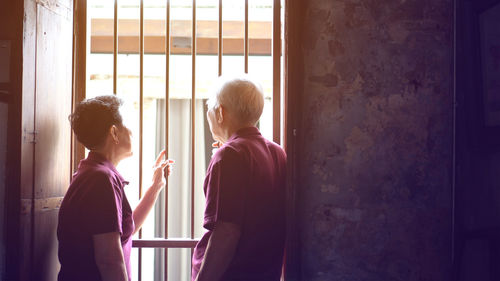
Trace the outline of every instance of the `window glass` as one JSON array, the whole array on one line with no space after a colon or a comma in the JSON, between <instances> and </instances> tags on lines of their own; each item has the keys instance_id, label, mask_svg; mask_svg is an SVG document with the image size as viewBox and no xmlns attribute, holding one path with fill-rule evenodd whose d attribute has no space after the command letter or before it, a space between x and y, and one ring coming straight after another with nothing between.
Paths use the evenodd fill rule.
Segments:
<instances>
[{"instance_id":1,"label":"window glass","mask_svg":"<svg viewBox=\"0 0 500 281\"><path fill-rule=\"evenodd\" d=\"M272 122L267 122L264 120L272 120L273 108L272 104L273 86L273 72L272 49L272 40L273 0L255 0L249 2L248 14L249 22L248 34L249 36L249 60L248 73L260 82L264 92L265 100L263 113L261 118L262 122L259 122L259 127L264 137L272 140Z\"/></svg>"},{"instance_id":2,"label":"window glass","mask_svg":"<svg viewBox=\"0 0 500 281\"><path fill-rule=\"evenodd\" d=\"M222 50L223 54L222 59L222 75L231 75L245 72L244 63L244 35L245 31L244 27L245 13L245 0L223 0L222 8L223 32L223 45Z\"/></svg>"},{"instance_id":3,"label":"window glass","mask_svg":"<svg viewBox=\"0 0 500 281\"><path fill-rule=\"evenodd\" d=\"M87 30L91 31L87 33L87 60L87 70L86 97L90 98L100 95L113 93L113 34L114 26L113 22L114 16L114 0L88 0L87 5L88 16L87 23Z\"/></svg>"}]
</instances>

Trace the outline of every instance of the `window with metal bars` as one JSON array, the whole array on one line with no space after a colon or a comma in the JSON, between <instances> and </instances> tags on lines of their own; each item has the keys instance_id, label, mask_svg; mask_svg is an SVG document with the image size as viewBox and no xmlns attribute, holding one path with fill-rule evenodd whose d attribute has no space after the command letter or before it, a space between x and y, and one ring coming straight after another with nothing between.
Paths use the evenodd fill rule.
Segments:
<instances>
[{"instance_id":1,"label":"window with metal bars","mask_svg":"<svg viewBox=\"0 0 500 281\"><path fill-rule=\"evenodd\" d=\"M131 184L125 189L132 206L137 203L142 194L142 187L149 184L151 166L157 153L166 147L168 157L176 160L175 168L153 211L134 240L132 258L134 280L190 280L192 249L204 231L202 227L204 206L203 184L206 168L212 154L212 139L206 119L206 100L217 76L248 72L262 84L265 94L264 112L258 125L264 136L278 143L282 141L283 106L282 70L283 0L77 0L75 6L75 69L74 76L75 102L98 95L114 93L126 102L122 114L133 133L134 156L121 162L118 169ZM86 155L81 145L74 145L74 165Z\"/></svg>"}]
</instances>

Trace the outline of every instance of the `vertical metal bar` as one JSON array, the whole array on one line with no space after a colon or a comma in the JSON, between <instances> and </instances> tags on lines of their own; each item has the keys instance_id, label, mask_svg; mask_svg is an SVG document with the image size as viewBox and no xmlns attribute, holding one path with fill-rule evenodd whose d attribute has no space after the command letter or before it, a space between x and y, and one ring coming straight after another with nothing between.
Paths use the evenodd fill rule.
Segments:
<instances>
[{"instance_id":1,"label":"vertical metal bar","mask_svg":"<svg viewBox=\"0 0 500 281\"><path fill-rule=\"evenodd\" d=\"M170 102L169 82L170 58L170 1L166 0L166 16L165 35L166 33L165 42L165 52L166 60L165 65L166 69L165 86L165 101L166 105L165 122L165 139L166 159L169 155L168 149L169 145L169 124ZM168 180L165 192L165 213L164 224L165 238L168 238Z\"/></svg>"},{"instance_id":2,"label":"vertical metal bar","mask_svg":"<svg viewBox=\"0 0 500 281\"><path fill-rule=\"evenodd\" d=\"M279 144L280 143L281 121L281 115L280 106L281 102L280 95L281 93L280 88L281 82L280 84L281 75L280 70L281 48L281 5L280 0L273 0L273 50L272 54L273 62L273 141Z\"/></svg>"},{"instance_id":3,"label":"vertical metal bar","mask_svg":"<svg viewBox=\"0 0 500 281\"><path fill-rule=\"evenodd\" d=\"M138 250L138 280L141 281L142 279L142 248L139 247ZM139 231L139 234L141 234L141 231Z\"/></svg>"},{"instance_id":4,"label":"vertical metal bar","mask_svg":"<svg viewBox=\"0 0 500 281\"><path fill-rule=\"evenodd\" d=\"M248 59L249 49L248 30L248 0L245 0L245 6L244 25L244 68L245 73L248 73Z\"/></svg>"},{"instance_id":5,"label":"vertical metal bar","mask_svg":"<svg viewBox=\"0 0 500 281\"><path fill-rule=\"evenodd\" d=\"M140 0L140 51L139 49L140 55L140 81L139 79L140 84L139 95L140 95L139 100L139 120L140 118L139 125L139 198L143 197L142 196L142 172L143 150L143 87L144 77L143 79L144 73L143 69L144 57L144 34L143 1L145 0Z\"/></svg>"},{"instance_id":6,"label":"vertical metal bar","mask_svg":"<svg viewBox=\"0 0 500 281\"><path fill-rule=\"evenodd\" d=\"M75 14L76 12L75 21L75 34L74 39L75 43L74 58L74 93L73 110L79 102L86 98L86 79L87 59L86 55L87 39L87 1L77 1L75 4ZM72 133L72 141L74 154L72 172L76 171L79 161L85 158L85 149L83 145L77 141Z\"/></svg>"},{"instance_id":7,"label":"vertical metal bar","mask_svg":"<svg viewBox=\"0 0 500 281\"><path fill-rule=\"evenodd\" d=\"M142 198L142 193L143 185L142 187L143 177L143 169L142 171L143 163L143 104L144 64L144 0L140 0L140 37L139 35L140 43L140 48L139 52L140 58L140 76L139 83L140 81L139 90L139 199ZM139 267L138 271L139 275L138 281L142 280L142 250L143 249L139 248ZM142 238L142 228L139 232L139 239Z\"/></svg>"},{"instance_id":8,"label":"vertical metal bar","mask_svg":"<svg viewBox=\"0 0 500 281\"><path fill-rule=\"evenodd\" d=\"M194 201L195 179L195 122L196 88L196 84L195 82L196 78L195 74L196 66L196 0L193 0L192 15L192 78L192 90L191 113L191 149L192 153L191 158L191 234L190 236L193 240L194 236Z\"/></svg>"},{"instance_id":9,"label":"vertical metal bar","mask_svg":"<svg viewBox=\"0 0 500 281\"><path fill-rule=\"evenodd\" d=\"M223 27L222 14L222 0L219 0L219 12L218 17L219 15L218 26L219 29L218 34L218 75L221 76L222 74L222 50L223 36L222 31L223 33L222 25Z\"/></svg>"},{"instance_id":10,"label":"vertical metal bar","mask_svg":"<svg viewBox=\"0 0 500 281\"><path fill-rule=\"evenodd\" d=\"M139 100L140 110L139 115L140 113L139 131L140 135L139 142L139 165L140 163L139 170L139 197L142 197L142 172L143 150L143 103L144 65L144 0L140 0L140 81L139 79L140 85L140 90L139 94L140 94Z\"/></svg>"},{"instance_id":11,"label":"vertical metal bar","mask_svg":"<svg viewBox=\"0 0 500 281\"><path fill-rule=\"evenodd\" d=\"M116 96L117 92L117 65L118 45L118 0L115 0L114 5L114 18L113 23L114 21L113 42L113 92Z\"/></svg>"},{"instance_id":12,"label":"vertical metal bar","mask_svg":"<svg viewBox=\"0 0 500 281\"><path fill-rule=\"evenodd\" d=\"M71 108L71 113L73 113L75 108L77 97L75 89L75 85L77 84L75 66L77 65L76 62L78 59L78 55L77 50L79 49L78 42L76 35L78 34L78 26L80 22L78 15L78 4L79 6L78 0L74 1L73 18L74 19L73 24L73 36L72 40L73 44L73 48L72 73L72 85ZM71 181L71 176L74 172L75 165L74 165L76 153L76 144L74 134L70 130L70 169L69 178ZM86 37L84 40L86 41Z\"/></svg>"},{"instance_id":13,"label":"vertical metal bar","mask_svg":"<svg viewBox=\"0 0 500 281\"><path fill-rule=\"evenodd\" d=\"M281 58L281 74L282 81L280 81L281 89L281 116L282 120L281 125L281 145L287 152L288 120L287 116L288 112L288 92L287 73L286 71L288 67L288 43L286 27L287 23L286 24L287 18L285 14L287 10L285 0L280 0L281 4L281 20L280 18L281 26L281 37L283 41L281 48L282 55Z\"/></svg>"},{"instance_id":14,"label":"vertical metal bar","mask_svg":"<svg viewBox=\"0 0 500 281\"><path fill-rule=\"evenodd\" d=\"M170 58L170 1L166 0L166 12L165 37L166 75L165 82L166 80L165 89L165 105L166 109L165 118L165 140L166 158L168 158L169 136L169 125L170 103L169 80ZM168 238L168 186L168 178L167 181L164 192L165 196L165 213L164 224L165 238ZM164 281L168 281L168 248L164 248Z\"/></svg>"}]
</instances>

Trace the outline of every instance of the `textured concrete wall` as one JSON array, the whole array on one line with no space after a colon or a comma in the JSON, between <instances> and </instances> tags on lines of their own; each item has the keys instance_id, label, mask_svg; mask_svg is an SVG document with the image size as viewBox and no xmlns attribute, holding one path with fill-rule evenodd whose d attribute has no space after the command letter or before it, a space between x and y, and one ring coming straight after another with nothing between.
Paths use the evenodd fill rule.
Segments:
<instances>
[{"instance_id":1,"label":"textured concrete wall","mask_svg":"<svg viewBox=\"0 0 500 281\"><path fill-rule=\"evenodd\" d=\"M332 1L310 0L305 2L304 47L304 88L302 108L303 119L302 130L304 142L299 158L301 177L299 192L300 236L303 280L434 280L441 281L449 279L451 258L451 184L452 162L452 54L453 9L451 0L338 0Z\"/></svg>"}]
</instances>

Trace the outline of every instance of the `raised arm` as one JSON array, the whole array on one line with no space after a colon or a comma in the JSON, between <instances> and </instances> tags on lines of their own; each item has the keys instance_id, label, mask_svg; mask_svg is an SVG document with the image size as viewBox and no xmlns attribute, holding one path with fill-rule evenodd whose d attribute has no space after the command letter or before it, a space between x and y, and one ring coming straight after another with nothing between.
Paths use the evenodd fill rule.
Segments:
<instances>
[{"instance_id":1,"label":"raised arm","mask_svg":"<svg viewBox=\"0 0 500 281\"><path fill-rule=\"evenodd\" d=\"M165 175L170 175L171 169L171 165L173 162L173 160L162 160L165 153L164 149L158 156L155 163L153 177L151 186L147 189L144 195L141 199L139 203L133 212L133 218L135 226L134 234L141 228L147 216L153 207L160 192L164 187L166 183L166 179Z\"/></svg>"}]
</instances>

